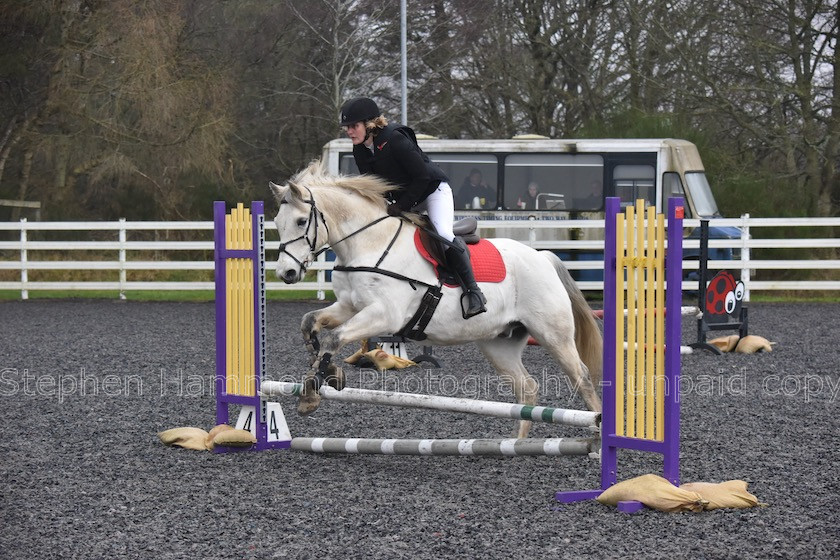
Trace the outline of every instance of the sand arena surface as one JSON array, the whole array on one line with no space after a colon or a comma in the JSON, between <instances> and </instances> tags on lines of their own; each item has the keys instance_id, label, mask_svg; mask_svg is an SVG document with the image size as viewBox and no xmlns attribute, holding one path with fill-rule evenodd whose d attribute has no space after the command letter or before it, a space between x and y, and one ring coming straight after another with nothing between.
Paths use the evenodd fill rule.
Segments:
<instances>
[{"instance_id":1,"label":"sand arena surface","mask_svg":"<svg viewBox=\"0 0 840 560\"><path fill-rule=\"evenodd\" d=\"M596 487L598 463L579 457L547 458L329 456L280 451L223 455L168 448L158 442L156 432L176 426L214 426L214 309L212 304L37 300L0 303L3 331L0 360L0 415L4 420L4 436L0 440L0 556L7 558L504 558L550 555L554 557L738 558L835 557L840 546L837 506L840 419L840 352L836 325L840 304L750 304L750 332L778 342L771 354L683 355L682 479L687 482L743 479L768 508L688 514L642 513L627 517L595 502L565 505L554 502L554 491ZM304 420L285 401L290 429L297 436L425 438L509 437L514 421L457 414L325 402L316 414ZM346 367L349 385L512 401L512 397L474 346L435 349L445 366L440 370L409 369L383 374ZM300 317L318 303L270 303L267 310L269 378L298 381L308 362L298 329ZM541 348L528 347L525 364L542 385L540 404L582 409L582 401L570 394L563 375ZM625 452L620 458L621 477L659 471L657 457ZM532 431L532 437L575 436L576 429L539 423ZM683 342L694 341L695 323L683 318Z\"/></svg>"}]
</instances>

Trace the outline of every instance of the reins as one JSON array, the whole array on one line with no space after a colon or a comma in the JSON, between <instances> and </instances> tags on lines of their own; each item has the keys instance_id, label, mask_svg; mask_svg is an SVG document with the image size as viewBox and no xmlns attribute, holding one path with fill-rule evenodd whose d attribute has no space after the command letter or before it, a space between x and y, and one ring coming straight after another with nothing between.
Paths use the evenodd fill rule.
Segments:
<instances>
[{"instance_id":1,"label":"reins","mask_svg":"<svg viewBox=\"0 0 840 560\"><path fill-rule=\"evenodd\" d=\"M334 243L325 245L320 249L316 250L318 242L318 227L319 217L327 232L327 238L329 238L329 228L323 212L317 208L314 197L309 187L304 187L309 194L309 200L302 201L310 205L310 213L304 233L296 238L286 242L281 242L279 247L280 253L287 254L300 268L301 276L307 271L307 262L311 262L328 250L354 236L391 217L387 215L380 217L360 228L346 235ZM357 266L353 267L340 265L334 266L333 271L340 272L366 272L379 274L407 282L414 290L419 285L429 288L436 286L395 272L378 268L387 256L401 233L404 223L403 218L397 218L400 220L397 230L374 266ZM287 246L301 240L307 241L310 250L309 258L305 258L303 262L287 251ZM309 233L314 221L313 236L310 240Z\"/></svg>"},{"instance_id":2,"label":"reins","mask_svg":"<svg viewBox=\"0 0 840 560\"><path fill-rule=\"evenodd\" d=\"M385 215L371 222L359 229L345 236L331 245L327 245L316 252L313 253L313 257L316 258L336 245L360 233L386 219L391 216ZM397 232L398 234L402 227L402 220ZM393 244L394 240L392 240L388 247L389 250ZM321 214L322 218L323 220L323 214Z\"/></svg>"}]
</instances>

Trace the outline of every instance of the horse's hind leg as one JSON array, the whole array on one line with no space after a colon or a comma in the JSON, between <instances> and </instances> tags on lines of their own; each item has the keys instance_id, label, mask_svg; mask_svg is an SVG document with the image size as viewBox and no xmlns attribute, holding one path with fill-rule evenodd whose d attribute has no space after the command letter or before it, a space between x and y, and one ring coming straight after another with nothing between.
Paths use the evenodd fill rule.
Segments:
<instances>
[{"instance_id":1,"label":"horse's hind leg","mask_svg":"<svg viewBox=\"0 0 840 560\"><path fill-rule=\"evenodd\" d=\"M521 359L522 353L527 343L528 335L527 331L522 327L515 329L511 337L499 338L477 342L479 348L494 367L503 381L509 381L513 388L516 399L519 404L536 405L539 386L537 382L528 372L524 366ZM517 438L526 438L531 427L532 421L518 420L514 434Z\"/></svg>"},{"instance_id":2,"label":"horse's hind leg","mask_svg":"<svg viewBox=\"0 0 840 560\"><path fill-rule=\"evenodd\" d=\"M579 392L583 398L588 408L593 411L601 411L602 405L600 397L590 377L588 369L581 360L575 345L573 329L554 326L541 329L538 335L536 329L532 333L537 342L549 351L552 356L560 365L571 382L575 393Z\"/></svg>"}]
</instances>

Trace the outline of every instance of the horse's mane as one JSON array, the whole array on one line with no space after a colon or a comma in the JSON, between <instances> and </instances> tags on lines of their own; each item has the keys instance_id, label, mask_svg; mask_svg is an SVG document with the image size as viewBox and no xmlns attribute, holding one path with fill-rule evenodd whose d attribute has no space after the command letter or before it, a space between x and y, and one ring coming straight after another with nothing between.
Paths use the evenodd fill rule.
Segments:
<instances>
[{"instance_id":1,"label":"horse's mane","mask_svg":"<svg viewBox=\"0 0 840 560\"><path fill-rule=\"evenodd\" d=\"M374 175L363 175L355 176L330 174L321 160L316 159L305 168L290 179L290 181L301 187L333 189L338 188L354 193L380 208L385 208L385 201L384 194L397 188L384 180Z\"/></svg>"}]
</instances>

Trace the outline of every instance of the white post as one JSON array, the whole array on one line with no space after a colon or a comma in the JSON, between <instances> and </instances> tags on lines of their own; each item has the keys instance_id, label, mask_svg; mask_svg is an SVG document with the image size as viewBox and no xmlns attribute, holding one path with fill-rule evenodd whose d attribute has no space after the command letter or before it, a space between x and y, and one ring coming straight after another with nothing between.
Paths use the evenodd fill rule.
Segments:
<instances>
[{"instance_id":1,"label":"white post","mask_svg":"<svg viewBox=\"0 0 840 560\"><path fill-rule=\"evenodd\" d=\"M533 247L536 240L536 227L535 229L532 224L529 228L529 246ZM532 215L527 219L532 223L536 221L536 217Z\"/></svg>"},{"instance_id":2,"label":"white post","mask_svg":"<svg viewBox=\"0 0 840 560\"><path fill-rule=\"evenodd\" d=\"M27 238L27 231L26 227L27 223L27 218L20 218L21 226L20 236L21 248L20 252L21 270L21 300L28 300L28 291L27 287L28 281L28 271L26 267L26 264L28 260L28 252L26 248Z\"/></svg>"},{"instance_id":3,"label":"white post","mask_svg":"<svg viewBox=\"0 0 840 560\"><path fill-rule=\"evenodd\" d=\"M325 292L323 286L326 281L326 271L322 269L319 269L316 274L316 279L319 287L317 291L317 299L321 301L325 300ZM322 253L317 257L317 262L320 264L326 264L326 253Z\"/></svg>"},{"instance_id":4,"label":"white post","mask_svg":"<svg viewBox=\"0 0 840 560\"><path fill-rule=\"evenodd\" d=\"M750 214L742 214L741 239L741 281L743 282L745 291L743 300L745 303L750 301L750 269L749 265L750 257L750 252L748 242L750 237L749 230L749 222Z\"/></svg>"},{"instance_id":5,"label":"white post","mask_svg":"<svg viewBox=\"0 0 840 560\"><path fill-rule=\"evenodd\" d=\"M120 226L119 231L119 300L126 300L125 292L126 276L126 271L125 267L126 261L126 252L125 247L126 239L125 218L120 218L119 221Z\"/></svg>"}]
</instances>

